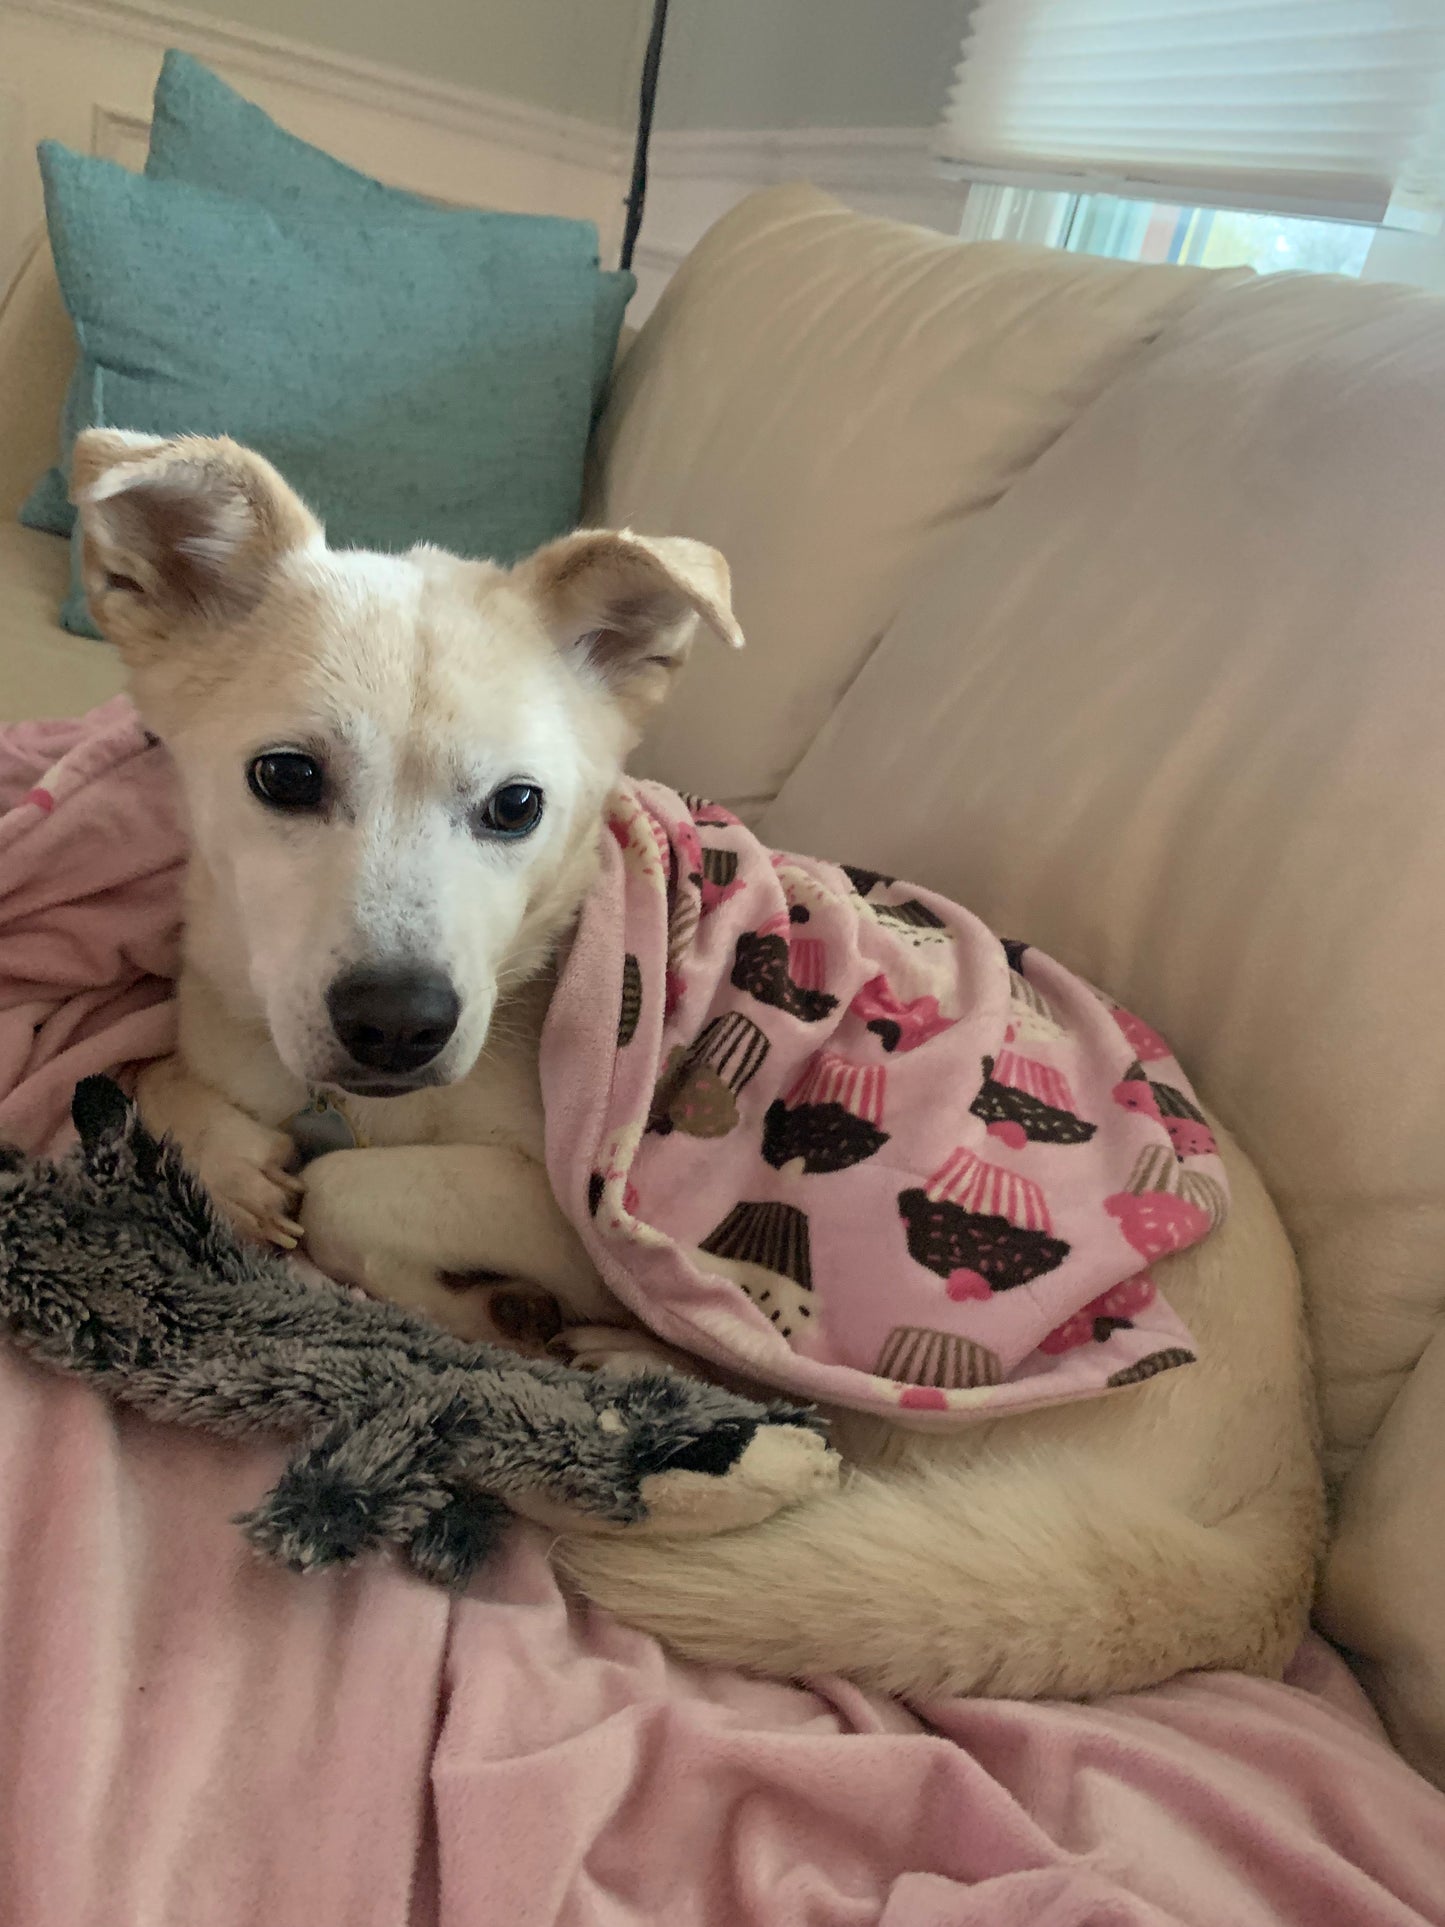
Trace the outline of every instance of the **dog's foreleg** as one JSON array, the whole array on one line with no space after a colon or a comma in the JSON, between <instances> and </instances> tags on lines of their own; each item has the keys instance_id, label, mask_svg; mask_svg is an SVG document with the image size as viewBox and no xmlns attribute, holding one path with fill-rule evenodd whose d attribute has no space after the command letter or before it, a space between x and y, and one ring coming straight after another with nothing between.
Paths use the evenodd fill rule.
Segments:
<instances>
[{"instance_id":1,"label":"dog's foreleg","mask_svg":"<svg viewBox=\"0 0 1445 1927\"><path fill-rule=\"evenodd\" d=\"M504 1146L426 1145L343 1150L309 1164L301 1214L308 1256L332 1277L425 1313L460 1337L541 1350L560 1320L538 1300L555 1298L562 1319L593 1322L622 1316L554 1200L544 1168L525 1154ZM525 1287L533 1287L530 1309Z\"/></svg>"},{"instance_id":2,"label":"dog's foreleg","mask_svg":"<svg viewBox=\"0 0 1445 1927\"><path fill-rule=\"evenodd\" d=\"M295 1249L303 1234L295 1213L303 1182L286 1168L296 1152L292 1140L283 1132L264 1127L192 1073L174 1056L149 1065L137 1080L136 1099L145 1126L153 1135L170 1137L231 1223L244 1235L288 1249Z\"/></svg>"}]
</instances>

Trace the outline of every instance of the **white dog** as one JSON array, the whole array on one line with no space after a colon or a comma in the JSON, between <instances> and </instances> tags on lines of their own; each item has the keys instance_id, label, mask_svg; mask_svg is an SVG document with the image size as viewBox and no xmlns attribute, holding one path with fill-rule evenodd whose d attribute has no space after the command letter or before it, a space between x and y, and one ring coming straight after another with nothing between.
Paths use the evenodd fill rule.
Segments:
<instances>
[{"instance_id":1,"label":"white dog","mask_svg":"<svg viewBox=\"0 0 1445 1927\"><path fill-rule=\"evenodd\" d=\"M560 1304L574 1356L601 1364L647 1346L600 1280L547 1184L537 1057L556 955L590 887L603 811L639 730L702 626L736 643L723 559L695 542L593 534L562 539L511 570L420 549L399 557L330 551L311 513L261 458L221 440L163 442L96 429L80 438L73 466L91 608L127 663L137 705L175 758L193 835L178 1054L142 1079L146 1120L172 1133L237 1224L470 1336L547 1340L546 1306ZM1084 1696L1143 1686L1192 1667L1279 1671L1304 1626L1322 1520L1299 1282L1286 1240L1250 1164L1222 1138L1234 1205L1221 1231L1158 1267L1170 1300L1198 1339L1199 1362L1117 1393L934 1435L838 1413L844 1480L818 1454L781 1481L804 1499L764 1522L705 1538L567 1536L558 1557L584 1592L689 1654L778 1676L838 1672L889 1691ZM351 1140L294 1175L289 1124L323 1090L341 1090Z\"/></svg>"}]
</instances>

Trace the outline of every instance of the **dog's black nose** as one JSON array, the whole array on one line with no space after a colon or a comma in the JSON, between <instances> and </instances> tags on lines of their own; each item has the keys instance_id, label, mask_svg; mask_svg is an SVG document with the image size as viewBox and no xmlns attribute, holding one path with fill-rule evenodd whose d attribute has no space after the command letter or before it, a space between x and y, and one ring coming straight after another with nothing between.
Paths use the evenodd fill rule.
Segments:
<instances>
[{"instance_id":1,"label":"dog's black nose","mask_svg":"<svg viewBox=\"0 0 1445 1927\"><path fill-rule=\"evenodd\" d=\"M441 1052L456 1028L462 1006L446 974L425 965L378 968L355 968L336 980L327 993L327 1007L335 1033L354 1062L369 1070L403 1075L421 1069Z\"/></svg>"}]
</instances>

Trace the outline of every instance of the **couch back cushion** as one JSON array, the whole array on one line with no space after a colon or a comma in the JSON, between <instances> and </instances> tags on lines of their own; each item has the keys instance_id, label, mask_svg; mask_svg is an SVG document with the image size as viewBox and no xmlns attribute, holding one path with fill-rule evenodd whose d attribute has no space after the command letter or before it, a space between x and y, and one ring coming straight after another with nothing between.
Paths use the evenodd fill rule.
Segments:
<instances>
[{"instance_id":1,"label":"couch back cushion","mask_svg":"<svg viewBox=\"0 0 1445 1927\"><path fill-rule=\"evenodd\" d=\"M59 419L67 383L76 362L75 334L61 300L49 247L39 236L8 291L0 295L0 517L10 520L40 474L55 458Z\"/></svg>"},{"instance_id":2,"label":"couch back cushion","mask_svg":"<svg viewBox=\"0 0 1445 1927\"><path fill-rule=\"evenodd\" d=\"M635 767L755 815L788 775L908 594L927 558L1008 489L1169 320L1187 310L1215 278L1203 271L1133 266L1003 244L975 244L851 212L812 188L794 186L760 192L724 218L684 263L622 362L600 430L588 520L704 539L727 554L749 651L741 660L704 652Z\"/></svg>"},{"instance_id":3,"label":"couch back cushion","mask_svg":"<svg viewBox=\"0 0 1445 1927\"><path fill-rule=\"evenodd\" d=\"M1203 1092L1259 1161L1298 1247L1314 1314L1333 1467L1342 1472L1368 1439L1445 1312L1445 550L1445 301L1407 290L1291 276L1213 291L1099 400L999 504L966 527L899 618L761 827L770 840L904 873L961 898L1002 932L1048 948L1163 1028Z\"/></svg>"}]
</instances>

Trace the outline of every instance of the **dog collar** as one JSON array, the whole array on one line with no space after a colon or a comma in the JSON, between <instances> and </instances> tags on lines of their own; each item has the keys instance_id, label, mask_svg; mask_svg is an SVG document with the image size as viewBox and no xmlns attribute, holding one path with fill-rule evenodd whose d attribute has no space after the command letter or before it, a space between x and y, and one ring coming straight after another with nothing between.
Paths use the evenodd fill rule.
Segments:
<instances>
[{"instance_id":1,"label":"dog collar","mask_svg":"<svg viewBox=\"0 0 1445 1927\"><path fill-rule=\"evenodd\" d=\"M326 1092L315 1091L308 1104L288 1118L282 1126L296 1145L301 1166L333 1151L365 1147L365 1141L339 1099Z\"/></svg>"}]
</instances>

